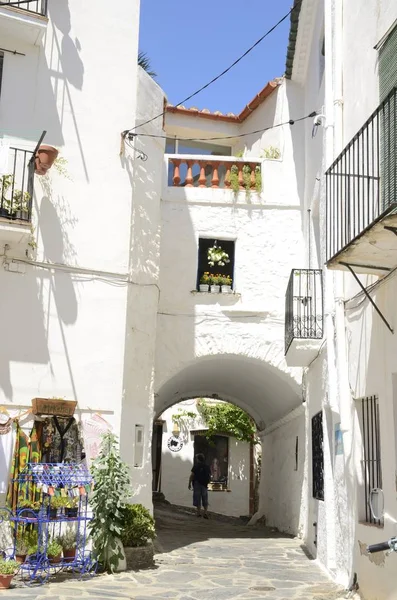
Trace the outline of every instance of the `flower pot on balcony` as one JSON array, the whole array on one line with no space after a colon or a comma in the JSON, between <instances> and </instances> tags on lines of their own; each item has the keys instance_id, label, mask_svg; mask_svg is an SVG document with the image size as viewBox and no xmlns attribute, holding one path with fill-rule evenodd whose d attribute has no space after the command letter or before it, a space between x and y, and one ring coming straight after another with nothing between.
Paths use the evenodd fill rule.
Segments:
<instances>
[{"instance_id":1,"label":"flower pot on balcony","mask_svg":"<svg viewBox=\"0 0 397 600\"><path fill-rule=\"evenodd\" d=\"M219 293L220 291L220 285L211 285L210 288L210 292L213 293Z\"/></svg>"},{"instance_id":2,"label":"flower pot on balcony","mask_svg":"<svg viewBox=\"0 0 397 600\"><path fill-rule=\"evenodd\" d=\"M25 220L25 221L29 220L29 212L24 210L17 210L15 214L15 218L21 220Z\"/></svg>"},{"instance_id":3,"label":"flower pot on balcony","mask_svg":"<svg viewBox=\"0 0 397 600\"><path fill-rule=\"evenodd\" d=\"M231 285L222 285L221 288L222 293L224 294L228 294L232 293L232 290Z\"/></svg>"},{"instance_id":4,"label":"flower pot on balcony","mask_svg":"<svg viewBox=\"0 0 397 600\"><path fill-rule=\"evenodd\" d=\"M209 290L209 285L207 284L200 284L199 287L200 292L208 292Z\"/></svg>"},{"instance_id":5,"label":"flower pot on balcony","mask_svg":"<svg viewBox=\"0 0 397 600\"><path fill-rule=\"evenodd\" d=\"M39 175L45 175L49 169L50 169L58 155L58 151L55 147L46 145L41 145L38 150L35 157L35 173Z\"/></svg>"},{"instance_id":6,"label":"flower pot on balcony","mask_svg":"<svg viewBox=\"0 0 397 600\"><path fill-rule=\"evenodd\" d=\"M5 208L0 208L0 217L9 218L10 216L9 210Z\"/></svg>"}]
</instances>

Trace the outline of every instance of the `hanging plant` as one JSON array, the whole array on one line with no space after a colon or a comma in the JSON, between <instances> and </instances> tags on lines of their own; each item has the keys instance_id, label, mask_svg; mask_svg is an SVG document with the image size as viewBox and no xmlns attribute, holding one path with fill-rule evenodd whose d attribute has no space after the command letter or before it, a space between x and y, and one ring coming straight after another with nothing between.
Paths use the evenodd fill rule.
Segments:
<instances>
[{"instance_id":1,"label":"hanging plant","mask_svg":"<svg viewBox=\"0 0 397 600\"><path fill-rule=\"evenodd\" d=\"M212 267L216 265L220 266L224 266L230 262L229 256L221 247L217 245L217 241L215 241L213 246L207 250L207 254L208 264Z\"/></svg>"}]
</instances>

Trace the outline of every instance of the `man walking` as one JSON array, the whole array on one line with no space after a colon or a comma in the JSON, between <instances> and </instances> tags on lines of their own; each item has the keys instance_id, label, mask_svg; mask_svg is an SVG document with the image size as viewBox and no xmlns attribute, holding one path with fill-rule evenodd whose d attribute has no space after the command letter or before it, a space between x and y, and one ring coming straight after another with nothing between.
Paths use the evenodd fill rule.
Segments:
<instances>
[{"instance_id":1,"label":"man walking","mask_svg":"<svg viewBox=\"0 0 397 600\"><path fill-rule=\"evenodd\" d=\"M203 517L208 519L208 515L207 511L208 505L208 491L207 487L211 477L209 466L205 464L205 458L201 453L196 455L196 463L192 469L189 480L188 488L190 491L193 482L193 504L197 510L197 516L201 518L201 505L203 508Z\"/></svg>"}]
</instances>

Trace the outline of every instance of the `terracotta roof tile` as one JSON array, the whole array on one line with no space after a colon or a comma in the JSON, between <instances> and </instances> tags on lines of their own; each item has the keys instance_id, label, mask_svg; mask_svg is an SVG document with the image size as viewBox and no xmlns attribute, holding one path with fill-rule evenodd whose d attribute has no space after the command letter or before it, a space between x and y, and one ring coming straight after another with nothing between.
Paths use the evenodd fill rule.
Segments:
<instances>
[{"instance_id":1,"label":"terracotta roof tile","mask_svg":"<svg viewBox=\"0 0 397 600\"><path fill-rule=\"evenodd\" d=\"M264 88L250 101L238 115L230 112L225 114L219 111L210 112L207 108L200 110L196 107L187 108L182 105L176 107L169 103L166 108L167 112L188 115L192 115L203 118L222 121L226 122L239 123L243 122L264 100L270 96L273 92L282 82L282 78L278 78L268 82Z\"/></svg>"}]
</instances>

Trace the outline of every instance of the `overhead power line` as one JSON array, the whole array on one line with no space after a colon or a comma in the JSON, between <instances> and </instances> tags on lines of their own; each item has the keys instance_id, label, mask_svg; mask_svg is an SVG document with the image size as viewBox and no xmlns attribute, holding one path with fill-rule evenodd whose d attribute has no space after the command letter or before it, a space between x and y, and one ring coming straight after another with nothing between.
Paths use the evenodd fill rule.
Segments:
<instances>
[{"instance_id":1,"label":"overhead power line","mask_svg":"<svg viewBox=\"0 0 397 600\"><path fill-rule=\"evenodd\" d=\"M318 113L316 111L312 111L311 113L305 116L290 120L260 129L240 134L218 137L196 138L191 138L175 137L179 141L187 141L191 142L196 141L215 141L233 139L241 138L260 133L273 129L288 125L292 126L296 123L307 119L315 117ZM137 132L137 133L129 133L129 139L132 139L136 137L144 137L160 139L167 139L170 135L154 134L150 134L142 133Z\"/></svg>"},{"instance_id":2,"label":"overhead power line","mask_svg":"<svg viewBox=\"0 0 397 600\"><path fill-rule=\"evenodd\" d=\"M219 74L197 90L173 106L177 107L187 102L214 83L226 74L244 58L267 37L296 10L297 10L302 2L302 0L296 0L293 7L274 25L264 34L250 47L241 55L228 67ZM142 127L164 116L166 112L166 109L157 115L141 124L135 126L122 132L124 138L131 132L136 130L138 127Z\"/></svg>"}]
</instances>

